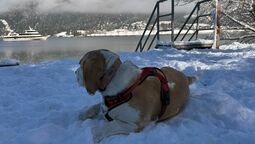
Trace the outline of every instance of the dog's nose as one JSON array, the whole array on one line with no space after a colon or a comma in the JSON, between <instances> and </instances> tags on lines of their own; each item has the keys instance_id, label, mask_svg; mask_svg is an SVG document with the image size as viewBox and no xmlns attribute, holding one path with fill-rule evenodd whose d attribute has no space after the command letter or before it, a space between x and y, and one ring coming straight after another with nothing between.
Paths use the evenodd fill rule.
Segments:
<instances>
[{"instance_id":1,"label":"dog's nose","mask_svg":"<svg viewBox=\"0 0 255 144\"><path fill-rule=\"evenodd\" d=\"M79 76L80 67L75 70L75 74L78 80Z\"/></svg>"},{"instance_id":2,"label":"dog's nose","mask_svg":"<svg viewBox=\"0 0 255 144\"><path fill-rule=\"evenodd\" d=\"M80 66L75 72L76 77L77 81L78 82L80 86L84 86L83 77L83 75L81 71L81 70Z\"/></svg>"}]
</instances>

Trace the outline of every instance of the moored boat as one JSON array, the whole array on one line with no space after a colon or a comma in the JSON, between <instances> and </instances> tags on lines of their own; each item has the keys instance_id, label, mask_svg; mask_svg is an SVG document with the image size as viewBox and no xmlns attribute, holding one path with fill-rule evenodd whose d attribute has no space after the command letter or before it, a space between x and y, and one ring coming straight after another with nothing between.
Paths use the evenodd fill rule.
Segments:
<instances>
[{"instance_id":1,"label":"moored boat","mask_svg":"<svg viewBox=\"0 0 255 144\"><path fill-rule=\"evenodd\" d=\"M5 41L22 41L37 40L48 40L46 39L50 36L42 36L39 32L34 29L33 30L30 26L29 29L30 30L25 30L25 32L23 33L17 34L19 33L14 32L13 30L8 33L9 34L5 36L1 36L0 39L0 40Z\"/></svg>"}]
</instances>

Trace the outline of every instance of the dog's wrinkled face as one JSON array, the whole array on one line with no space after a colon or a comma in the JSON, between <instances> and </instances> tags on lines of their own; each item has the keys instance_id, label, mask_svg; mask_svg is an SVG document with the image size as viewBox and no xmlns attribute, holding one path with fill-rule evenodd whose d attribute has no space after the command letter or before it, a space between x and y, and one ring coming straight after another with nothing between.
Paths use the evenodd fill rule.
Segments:
<instances>
[{"instance_id":1,"label":"dog's wrinkled face","mask_svg":"<svg viewBox=\"0 0 255 144\"><path fill-rule=\"evenodd\" d=\"M92 51L87 53L81 60L80 62L80 66L76 71L77 80L80 86L85 86L85 87L89 94L93 95L99 88L101 80L100 82L100 80L104 73L106 69L106 64L105 59L103 54L101 54L99 50L95 50L97 51Z\"/></svg>"}]
</instances>

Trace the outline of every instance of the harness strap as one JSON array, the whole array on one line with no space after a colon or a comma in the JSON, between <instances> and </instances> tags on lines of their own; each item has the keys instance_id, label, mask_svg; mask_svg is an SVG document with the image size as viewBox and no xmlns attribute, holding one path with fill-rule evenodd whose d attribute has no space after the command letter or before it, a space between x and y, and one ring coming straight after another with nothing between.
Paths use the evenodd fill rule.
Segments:
<instances>
[{"instance_id":1,"label":"harness strap","mask_svg":"<svg viewBox=\"0 0 255 144\"><path fill-rule=\"evenodd\" d=\"M162 70L158 68L154 68L146 67L148 68L143 68L144 75L148 74L147 75L145 78L144 76L144 80L149 76L154 76L158 78L160 80L161 84L161 92L160 96L161 100L161 105L162 103L160 114L158 115L158 119L162 118L161 117L165 112L167 107L170 103L170 90L168 84L168 82L165 75L162 71Z\"/></svg>"},{"instance_id":2,"label":"harness strap","mask_svg":"<svg viewBox=\"0 0 255 144\"><path fill-rule=\"evenodd\" d=\"M169 93L170 91L166 77L163 72L159 69L154 67L146 67L142 69L142 72L140 78L132 85L127 89L120 93L115 96L105 96L104 99L105 104L108 108L108 111L105 116L108 121L110 121L113 119L109 116L108 112L112 110L114 108L128 101L132 98L133 95L132 94L133 90L138 86L145 80L150 76L154 76L158 78L160 80L161 84L161 93L160 91L161 99L162 106L161 107L161 111L158 117L159 118L164 114L167 107L170 103L170 98Z\"/></svg>"},{"instance_id":3,"label":"harness strap","mask_svg":"<svg viewBox=\"0 0 255 144\"><path fill-rule=\"evenodd\" d=\"M108 111L105 115L105 117L108 121L112 121L114 120L110 117Z\"/></svg>"}]
</instances>

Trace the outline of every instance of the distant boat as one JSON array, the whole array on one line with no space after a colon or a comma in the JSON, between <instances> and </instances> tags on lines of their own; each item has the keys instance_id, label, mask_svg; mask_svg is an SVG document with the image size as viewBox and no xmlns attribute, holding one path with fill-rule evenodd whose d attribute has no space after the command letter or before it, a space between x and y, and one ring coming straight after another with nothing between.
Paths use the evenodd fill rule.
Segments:
<instances>
[{"instance_id":1,"label":"distant boat","mask_svg":"<svg viewBox=\"0 0 255 144\"><path fill-rule=\"evenodd\" d=\"M9 34L5 36L1 36L0 39L0 40L5 41L22 41L37 40L48 40L46 39L50 36L43 36L40 34L39 33L39 32L35 30L30 27L29 26L29 30L25 30L25 32L23 33L17 34L19 33L14 32L13 30L8 33Z\"/></svg>"}]
</instances>

